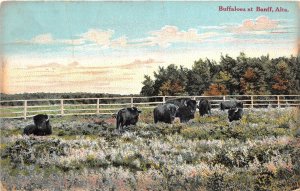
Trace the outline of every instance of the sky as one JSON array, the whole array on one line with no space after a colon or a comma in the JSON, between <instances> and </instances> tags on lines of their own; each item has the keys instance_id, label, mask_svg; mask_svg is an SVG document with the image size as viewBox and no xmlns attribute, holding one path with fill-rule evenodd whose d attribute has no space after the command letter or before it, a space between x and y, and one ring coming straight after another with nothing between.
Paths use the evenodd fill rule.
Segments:
<instances>
[{"instance_id":1,"label":"sky","mask_svg":"<svg viewBox=\"0 0 300 191\"><path fill-rule=\"evenodd\" d=\"M148 1L140 2L55 2L45 1L47 2L5 2L0 5L0 40L1 66L1 93L47 92L84 92L126 94L138 94L141 89L144 75L153 75L160 65L165 67L170 64L183 65L190 68L195 60L208 58L219 61L221 55L227 54L234 57L243 52L250 56L259 56L268 54L273 57L296 55L299 32L299 2L218 2L214 1L200 2L193 1L187 2L152 2ZM245 11L220 11L220 6L224 9L245 9ZM273 8L268 12L256 11L257 7L264 8ZM277 7L286 10L281 12L276 11Z\"/></svg>"}]
</instances>

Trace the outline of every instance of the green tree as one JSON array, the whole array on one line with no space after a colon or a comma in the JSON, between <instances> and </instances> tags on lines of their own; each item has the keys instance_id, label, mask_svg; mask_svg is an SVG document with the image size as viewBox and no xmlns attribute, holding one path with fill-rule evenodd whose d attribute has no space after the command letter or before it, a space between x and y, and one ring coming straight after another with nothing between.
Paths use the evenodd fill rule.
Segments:
<instances>
[{"instance_id":1,"label":"green tree","mask_svg":"<svg viewBox=\"0 0 300 191\"><path fill-rule=\"evenodd\" d=\"M229 91L229 94L239 94L240 90L240 86L239 79L237 72L240 72L236 69L239 69L237 63L237 61L231 57L227 55L224 57L222 54L220 63L221 67L221 71L229 77L231 77L227 80L226 81L226 89L230 90Z\"/></svg>"},{"instance_id":2,"label":"green tree","mask_svg":"<svg viewBox=\"0 0 300 191\"><path fill-rule=\"evenodd\" d=\"M266 67L262 67L266 64L264 63L269 61L267 56L266 59L254 58L247 58L247 62L243 64L246 66L244 68L246 69L241 71L242 73L240 80L240 84L241 90L240 94L248 94L252 95L257 94L267 94L266 75Z\"/></svg>"},{"instance_id":3,"label":"green tree","mask_svg":"<svg viewBox=\"0 0 300 191\"><path fill-rule=\"evenodd\" d=\"M187 77L188 69L181 66L178 68L176 65L172 64L170 64L166 69L163 67L159 67L159 71L158 72L154 72L154 75L155 79L153 87L154 87L154 95L159 95L161 92L161 87L168 81L170 81L170 84L176 84L177 81L181 82L180 83L180 85L185 91L187 82Z\"/></svg>"},{"instance_id":4,"label":"green tree","mask_svg":"<svg viewBox=\"0 0 300 191\"><path fill-rule=\"evenodd\" d=\"M200 60L194 62L194 65L193 65L191 70L188 73L188 83L187 88L186 88L189 95L199 95L203 94L206 89L208 89L212 81L211 78L211 73L210 68L211 66L208 60L204 61L202 59L198 59Z\"/></svg>"},{"instance_id":5,"label":"green tree","mask_svg":"<svg viewBox=\"0 0 300 191\"><path fill-rule=\"evenodd\" d=\"M141 91L140 94L144 96L153 96L154 94L154 82L151 78L150 76L146 75L144 75L145 80L142 82L143 86Z\"/></svg>"}]
</instances>

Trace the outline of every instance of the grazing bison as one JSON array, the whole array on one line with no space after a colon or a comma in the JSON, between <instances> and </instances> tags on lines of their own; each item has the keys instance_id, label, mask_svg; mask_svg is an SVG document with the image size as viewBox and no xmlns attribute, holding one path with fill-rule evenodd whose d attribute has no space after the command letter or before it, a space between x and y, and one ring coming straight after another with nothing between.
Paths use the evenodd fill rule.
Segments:
<instances>
[{"instance_id":1,"label":"grazing bison","mask_svg":"<svg viewBox=\"0 0 300 191\"><path fill-rule=\"evenodd\" d=\"M242 118L243 114L243 109L241 108L230 108L228 111L228 116L229 122L231 122L235 120L240 120Z\"/></svg>"},{"instance_id":2,"label":"grazing bison","mask_svg":"<svg viewBox=\"0 0 300 191\"><path fill-rule=\"evenodd\" d=\"M195 100L191 100L190 98L180 98L176 99L169 100L165 103L170 103L175 105L179 107L176 113L176 117L178 117L180 118L180 122L185 122L189 121L189 120L194 118L194 115L196 110L197 104Z\"/></svg>"},{"instance_id":3,"label":"grazing bison","mask_svg":"<svg viewBox=\"0 0 300 191\"><path fill-rule=\"evenodd\" d=\"M227 109L236 108L243 108L243 103L239 101L235 100L231 100L229 101L225 101L220 103L220 109L223 111Z\"/></svg>"},{"instance_id":4,"label":"grazing bison","mask_svg":"<svg viewBox=\"0 0 300 191\"><path fill-rule=\"evenodd\" d=\"M134 125L138 122L139 114L142 112L135 107L131 107L133 108L124 108L118 111L116 118L116 129L117 129L122 131L124 126L133 125Z\"/></svg>"},{"instance_id":5,"label":"grazing bison","mask_svg":"<svg viewBox=\"0 0 300 191\"><path fill-rule=\"evenodd\" d=\"M31 135L30 134L43 136L46 135L51 135L52 133L52 128L50 124L48 115L42 114L38 114L33 117L34 124L29 125L25 127L23 133L27 135Z\"/></svg>"},{"instance_id":6,"label":"grazing bison","mask_svg":"<svg viewBox=\"0 0 300 191\"><path fill-rule=\"evenodd\" d=\"M199 103L198 107L200 116L205 116L203 115L207 114L211 115L211 106L210 102L206 99L201 99L199 102Z\"/></svg>"},{"instance_id":7,"label":"grazing bison","mask_svg":"<svg viewBox=\"0 0 300 191\"><path fill-rule=\"evenodd\" d=\"M154 108L153 112L154 116L154 121L155 123L159 122L170 123L170 124L174 121L176 114L176 112L178 108L179 107L173 104L162 104L164 105L160 105L155 108Z\"/></svg>"}]
</instances>

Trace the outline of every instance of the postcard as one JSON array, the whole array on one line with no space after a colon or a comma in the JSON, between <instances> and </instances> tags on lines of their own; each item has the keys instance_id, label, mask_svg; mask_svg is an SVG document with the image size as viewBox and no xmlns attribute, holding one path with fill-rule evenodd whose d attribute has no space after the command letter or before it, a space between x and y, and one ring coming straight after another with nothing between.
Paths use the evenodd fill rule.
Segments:
<instances>
[{"instance_id":1,"label":"postcard","mask_svg":"<svg viewBox=\"0 0 300 191\"><path fill-rule=\"evenodd\" d=\"M295 190L300 189L300 151L299 146L300 128L300 43L299 37L300 5L297 1L105 1L2 1L0 9L0 86L0 103L1 157L0 190Z\"/></svg>"}]
</instances>

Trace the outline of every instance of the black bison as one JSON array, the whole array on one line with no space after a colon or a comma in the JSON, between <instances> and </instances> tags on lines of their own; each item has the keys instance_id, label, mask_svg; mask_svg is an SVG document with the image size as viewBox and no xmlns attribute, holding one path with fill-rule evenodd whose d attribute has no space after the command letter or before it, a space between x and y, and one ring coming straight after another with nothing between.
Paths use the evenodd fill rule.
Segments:
<instances>
[{"instance_id":1,"label":"black bison","mask_svg":"<svg viewBox=\"0 0 300 191\"><path fill-rule=\"evenodd\" d=\"M154 108L153 112L154 116L154 121L155 123L159 122L170 123L170 124L174 121L178 107L179 106L177 106L173 104L162 104L164 105L160 105L155 108Z\"/></svg>"},{"instance_id":2,"label":"black bison","mask_svg":"<svg viewBox=\"0 0 300 191\"><path fill-rule=\"evenodd\" d=\"M191 100L190 98L180 98L176 99L169 100L165 103L171 104L170 103L175 105L179 107L176 113L176 117L178 117L180 118L180 122L185 122L189 121L189 120L194 118L194 115L196 110L197 104L195 100Z\"/></svg>"},{"instance_id":3,"label":"black bison","mask_svg":"<svg viewBox=\"0 0 300 191\"><path fill-rule=\"evenodd\" d=\"M27 135L31 135L30 134L42 136L47 135L51 135L52 133L52 127L51 127L48 115L42 114L38 114L33 117L34 124L29 125L25 127L23 133Z\"/></svg>"},{"instance_id":4,"label":"black bison","mask_svg":"<svg viewBox=\"0 0 300 191\"><path fill-rule=\"evenodd\" d=\"M131 107L133 108L124 108L118 111L116 118L116 129L119 129L117 130L122 131L124 126L132 125L136 125L137 121L138 123L139 114L142 112L135 107Z\"/></svg>"},{"instance_id":5,"label":"black bison","mask_svg":"<svg viewBox=\"0 0 300 191\"><path fill-rule=\"evenodd\" d=\"M229 122L231 122L235 120L240 120L242 118L243 114L243 109L241 108L230 108L228 111L228 116Z\"/></svg>"},{"instance_id":6,"label":"black bison","mask_svg":"<svg viewBox=\"0 0 300 191\"><path fill-rule=\"evenodd\" d=\"M207 114L211 115L211 106L210 102L206 99L200 99L198 107L200 116L205 116L203 115Z\"/></svg>"},{"instance_id":7,"label":"black bison","mask_svg":"<svg viewBox=\"0 0 300 191\"><path fill-rule=\"evenodd\" d=\"M223 111L227 109L236 108L243 108L243 103L239 101L235 100L231 100L229 101L225 101L220 103L220 109Z\"/></svg>"}]
</instances>

